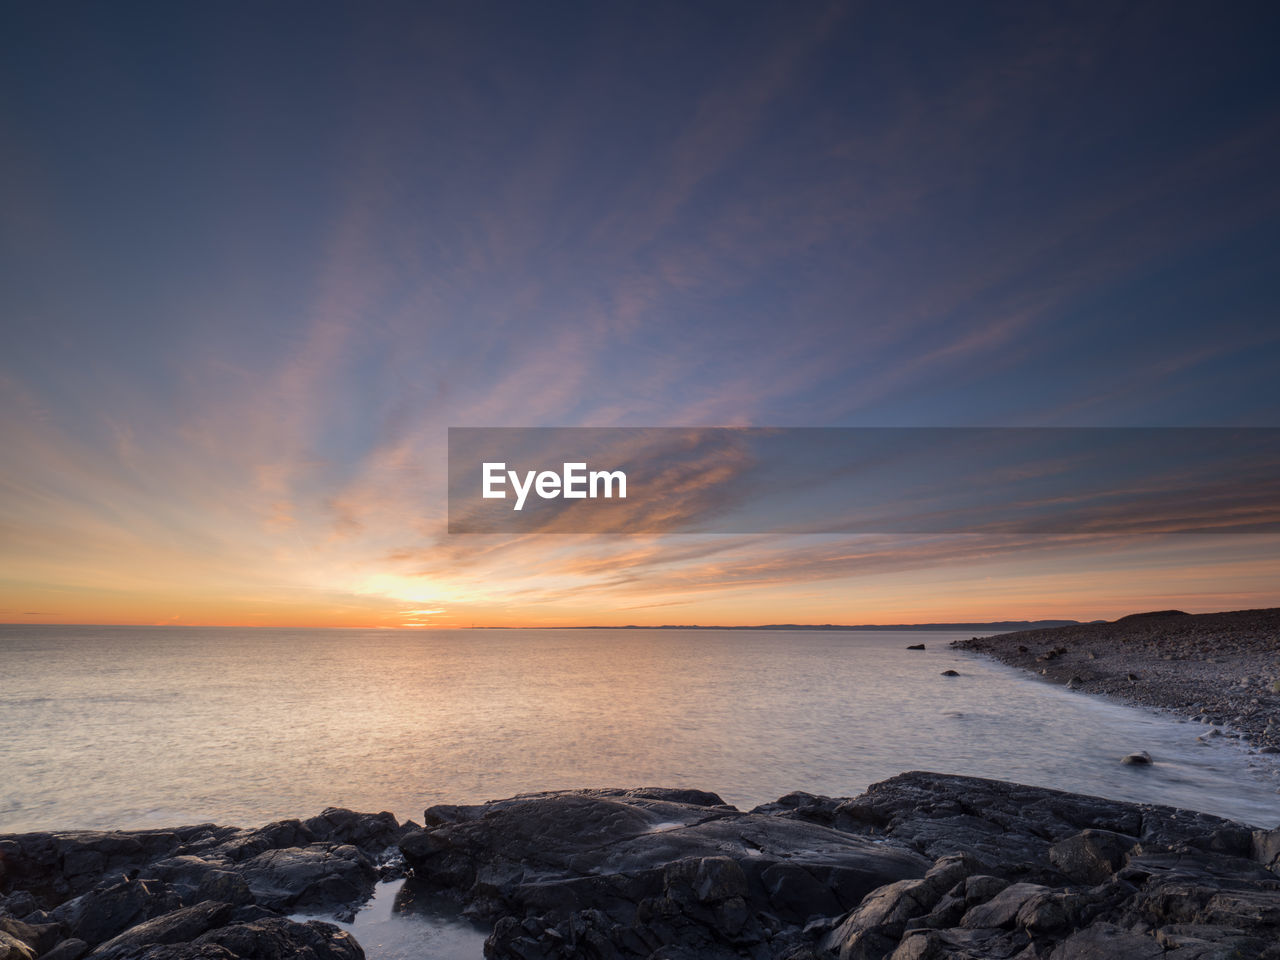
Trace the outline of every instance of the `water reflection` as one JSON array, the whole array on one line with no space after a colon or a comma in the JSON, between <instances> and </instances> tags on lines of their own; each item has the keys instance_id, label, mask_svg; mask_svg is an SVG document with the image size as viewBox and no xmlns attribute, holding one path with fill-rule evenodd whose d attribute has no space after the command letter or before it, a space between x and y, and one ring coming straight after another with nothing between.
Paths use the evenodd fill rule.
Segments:
<instances>
[{"instance_id":1,"label":"water reflection","mask_svg":"<svg viewBox=\"0 0 1280 960\"><path fill-rule=\"evenodd\" d=\"M1202 727L1079 694L945 644L959 634L601 630L309 631L176 628L0 627L0 829L161 827L196 822L253 825L284 817L308 817L330 805L416 818L433 803L477 803L522 792L580 787L655 785L709 789L744 809L796 790L847 797L909 768L991 777L1121 799L1173 804L1272 827L1280 822L1275 762L1223 741L1199 742ZM1122 767L1120 757L1142 749L1157 760L1153 768Z\"/></svg>"},{"instance_id":2,"label":"water reflection","mask_svg":"<svg viewBox=\"0 0 1280 960\"><path fill-rule=\"evenodd\" d=\"M350 923L339 922L327 917L297 916L298 920L321 919L334 923L351 933L362 946L369 960L457 960L480 960L489 928L475 923L463 916L458 903L427 890L420 882L411 878L378 884L371 900L361 909Z\"/></svg>"}]
</instances>

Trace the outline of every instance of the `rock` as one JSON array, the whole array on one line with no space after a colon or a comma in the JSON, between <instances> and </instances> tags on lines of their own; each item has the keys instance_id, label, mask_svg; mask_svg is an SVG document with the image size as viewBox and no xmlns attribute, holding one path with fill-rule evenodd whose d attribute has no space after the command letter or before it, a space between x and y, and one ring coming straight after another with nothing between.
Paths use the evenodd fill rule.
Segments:
<instances>
[{"instance_id":1,"label":"rock","mask_svg":"<svg viewBox=\"0 0 1280 960\"><path fill-rule=\"evenodd\" d=\"M941 672L941 676L952 677L960 676L959 672L953 669L949 669Z\"/></svg>"},{"instance_id":2,"label":"rock","mask_svg":"<svg viewBox=\"0 0 1280 960\"><path fill-rule=\"evenodd\" d=\"M1251 832L1250 854L1252 858L1266 867L1273 869L1280 865L1280 827L1272 830L1255 830Z\"/></svg>"},{"instance_id":3,"label":"rock","mask_svg":"<svg viewBox=\"0 0 1280 960\"><path fill-rule=\"evenodd\" d=\"M24 917L40 908L39 904L34 896L26 890L20 890L0 899L0 910L7 912L11 916L18 918ZM0 851L0 863L4 854Z\"/></svg>"},{"instance_id":4,"label":"rock","mask_svg":"<svg viewBox=\"0 0 1280 960\"><path fill-rule=\"evenodd\" d=\"M5 865L4 885L10 889L41 890L56 900L82 893L109 880L116 881L175 848L182 841L178 831L152 831L128 832L74 831L58 833L34 833L15 835L5 838L0 853Z\"/></svg>"},{"instance_id":5,"label":"rock","mask_svg":"<svg viewBox=\"0 0 1280 960\"><path fill-rule=\"evenodd\" d=\"M94 946L101 943L137 924L172 911L182 906L181 900L173 889L161 881L133 879L105 885L59 906L53 913L54 919L66 924L71 935Z\"/></svg>"},{"instance_id":6,"label":"rock","mask_svg":"<svg viewBox=\"0 0 1280 960\"><path fill-rule=\"evenodd\" d=\"M222 927L203 934L192 942L195 947L215 946L225 948L233 957L257 960L364 960L364 952L353 936L332 924L319 921L300 923L283 918L272 918Z\"/></svg>"},{"instance_id":7,"label":"rock","mask_svg":"<svg viewBox=\"0 0 1280 960\"><path fill-rule=\"evenodd\" d=\"M36 960L37 955L35 950L30 946L7 932L0 931L0 960Z\"/></svg>"},{"instance_id":8,"label":"rock","mask_svg":"<svg viewBox=\"0 0 1280 960\"><path fill-rule=\"evenodd\" d=\"M0 930L29 946L39 955L46 953L62 938L61 928L57 923L39 924L31 924L9 917L0 917Z\"/></svg>"},{"instance_id":9,"label":"rock","mask_svg":"<svg viewBox=\"0 0 1280 960\"><path fill-rule=\"evenodd\" d=\"M1149 753L1142 751L1127 755L1123 757L1121 762L1126 765L1151 765L1153 761Z\"/></svg>"},{"instance_id":10,"label":"rock","mask_svg":"<svg viewBox=\"0 0 1280 960\"><path fill-rule=\"evenodd\" d=\"M1066 686L1070 689L1078 689L1082 687L1085 681L1078 675L1074 675L1067 681Z\"/></svg>"},{"instance_id":11,"label":"rock","mask_svg":"<svg viewBox=\"0 0 1280 960\"><path fill-rule=\"evenodd\" d=\"M743 814L712 793L654 788L533 794L482 805L431 808L425 828L396 824L393 817L331 809L306 821L280 821L255 831L201 825L139 839L133 834L36 834L0 838L0 906L27 908L23 920L0 916L5 952L18 960L80 960L96 945L95 960L359 960L359 944L332 925L289 921L273 911L284 909L351 909L370 891L382 842L393 834L419 888L458 899L469 915L494 923L485 951L489 960L600 958L668 960L854 960L976 960L1162 956L1166 960L1280 959L1280 830L1257 830L1214 817L1155 805L1125 803L984 779L915 772L884 780L853 799L793 793ZM106 871L89 889L76 891L91 871L122 857L138 862L131 880ZM75 881L57 873L69 862Z\"/></svg>"},{"instance_id":12,"label":"rock","mask_svg":"<svg viewBox=\"0 0 1280 960\"><path fill-rule=\"evenodd\" d=\"M928 915L910 926L923 926L939 929L958 926L963 916L971 908L988 901L1011 884L1008 880L985 874L976 874L967 878L947 893L934 907Z\"/></svg>"},{"instance_id":13,"label":"rock","mask_svg":"<svg viewBox=\"0 0 1280 960\"><path fill-rule=\"evenodd\" d=\"M213 860L191 855L184 855L157 861L148 871L171 886L178 894L186 906L208 900L217 900L238 905L252 902L252 895L247 882L237 871L243 869L238 865L219 860Z\"/></svg>"},{"instance_id":14,"label":"rock","mask_svg":"<svg viewBox=\"0 0 1280 960\"><path fill-rule=\"evenodd\" d=\"M349 844L357 847L372 858L395 844L404 830L393 814L386 812L375 814L360 813L343 808L328 808L319 815L303 822L303 826L318 840L328 841L336 844Z\"/></svg>"},{"instance_id":15,"label":"rock","mask_svg":"<svg viewBox=\"0 0 1280 960\"><path fill-rule=\"evenodd\" d=\"M1074 882L1094 885L1105 882L1123 865L1126 855L1139 842L1136 838L1106 830L1089 829L1052 845L1049 849L1049 861Z\"/></svg>"},{"instance_id":16,"label":"rock","mask_svg":"<svg viewBox=\"0 0 1280 960\"><path fill-rule=\"evenodd\" d=\"M841 960L846 960L888 948L899 939L910 921L928 914L950 888L954 887L979 866L973 858L962 855L953 855L939 859L923 878L899 881L879 888L866 896L858 907L847 915L826 937L823 944L825 949L836 952Z\"/></svg>"},{"instance_id":17,"label":"rock","mask_svg":"<svg viewBox=\"0 0 1280 960\"><path fill-rule=\"evenodd\" d=\"M496 924L489 951L495 957L559 956L553 941L583 939L647 956L659 948L696 945L701 956L735 955L736 944L759 941L789 929L795 934L811 919L837 915L855 906L866 894L884 884L925 874L930 863L900 843L857 836L796 818L671 801L661 794L614 791L538 794L489 804L479 811L450 811L450 822L402 837L400 848L417 876L463 897L474 913L498 922L505 915L522 918L520 925ZM792 813L803 804L795 799L770 807Z\"/></svg>"},{"instance_id":18,"label":"rock","mask_svg":"<svg viewBox=\"0 0 1280 960\"><path fill-rule=\"evenodd\" d=\"M91 955L95 960L116 960L139 953L144 947L188 942L212 929L223 925L231 919L232 905L225 903L207 901L196 905L182 908L132 927L95 949Z\"/></svg>"},{"instance_id":19,"label":"rock","mask_svg":"<svg viewBox=\"0 0 1280 960\"><path fill-rule=\"evenodd\" d=\"M70 938L60 942L48 952L42 955L40 960L79 960L89 952L91 946L82 940Z\"/></svg>"},{"instance_id":20,"label":"rock","mask_svg":"<svg viewBox=\"0 0 1280 960\"><path fill-rule=\"evenodd\" d=\"M705 903L717 903L735 897L745 897L748 893L748 885L746 876L738 862L728 857L708 857L697 860L697 867L693 882L693 890L699 901Z\"/></svg>"},{"instance_id":21,"label":"rock","mask_svg":"<svg viewBox=\"0 0 1280 960\"><path fill-rule=\"evenodd\" d=\"M917 644L909 645L905 648L908 650L926 650L926 645L922 643Z\"/></svg>"},{"instance_id":22,"label":"rock","mask_svg":"<svg viewBox=\"0 0 1280 960\"><path fill-rule=\"evenodd\" d=\"M1131 932L1111 923L1099 923L1072 934L1049 955L1050 960L1128 960L1162 960L1165 956L1164 948L1154 938Z\"/></svg>"},{"instance_id":23,"label":"rock","mask_svg":"<svg viewBox=\"0 0 1280 960\"><path fill-rule=\"evenodd\" d=\"M273 849L262 852L241 865L236 871L247 885L255 902L272 909L327 912L343 905L364 902L371 894L378 875L372 863L360 849L352 845L314 844L304 848Z\"/></svg>"},{"instance_id":24,"label":"rock","mask_svg":"<svg viewBox=\"0 0 1280 960\"><path fill-rule=\"evenodd\" d=\"M1015 883L1005 888L988 902L974 907L963 915L960 925L967 928L997 928L1011 925L1024 905L1033 898L1048 893L1050 888L1037 884L1029 883Z\"/></svg>"}]
</instances>

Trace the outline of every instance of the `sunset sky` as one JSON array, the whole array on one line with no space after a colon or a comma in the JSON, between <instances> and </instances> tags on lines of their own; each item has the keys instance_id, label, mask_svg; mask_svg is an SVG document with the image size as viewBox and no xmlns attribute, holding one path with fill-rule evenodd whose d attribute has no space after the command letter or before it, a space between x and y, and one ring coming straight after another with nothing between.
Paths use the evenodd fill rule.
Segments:
<instances>
[{"instance_id":1,"label":"sunset sky","mask_svg":"<svg viewBox=\"0 0 1280 960\"><path fill-rule=\"evenodd\" d=\"M1198 611L1280 605L1280 535L448 535L445 452L449 426L1280 426L1280 70L1274 68L1280 9L1271 4L471 3L6 4L0 14L0 622L391 626L934 621L1113 616L1166 606Z\"/></svg>"}]
</instances>

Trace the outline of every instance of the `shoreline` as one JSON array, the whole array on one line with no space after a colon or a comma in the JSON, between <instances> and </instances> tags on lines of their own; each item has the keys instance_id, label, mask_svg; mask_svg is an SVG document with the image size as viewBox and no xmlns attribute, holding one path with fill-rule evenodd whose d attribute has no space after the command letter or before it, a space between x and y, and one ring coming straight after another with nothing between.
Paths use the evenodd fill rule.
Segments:
<instances>
[{"instance_id":1,"label":"shoreline","mask_svg":"<svg viewBox=\"0 0 1280 960\"><path fill-rule=\"evenodd\" d=\"M1110 697L1122 702L1162 710L1207 726L1203 737L1237 739L1262 754L1280 754L1280 607L1223 613L1192 614L1170 611L1134 615L1112 622L1029 630L954 641L950 647L980 653L1082 693Z\"/></svg>"},{"instance_id":2,"label":"shoreline","mask_svg":"<svg viewBox=\"0 0 1280 960\"><path fill-rule=\"evenodd\" d=\"M909 771L878 783L855 798L834 798L795 792L746 812L725 804L717 794L691 789L574 790L523 795L479 805L439 805L426 809L422 824L332 808L308 820L282 820L254 829L200 825L164 830L31 833L0 835L0 946L15 960L255 960L302 955L318 960L360 960L365 952L352 935L314 915L350 921L381 881L407 877L491 929L484 954L492 960L694 960L906 960L1012 956L1050 960L1175 955L1192 960L1245 956L1280 960L1280 828L1262 829L1205 814L958 775Z\"/></svg>"}]
</instances>

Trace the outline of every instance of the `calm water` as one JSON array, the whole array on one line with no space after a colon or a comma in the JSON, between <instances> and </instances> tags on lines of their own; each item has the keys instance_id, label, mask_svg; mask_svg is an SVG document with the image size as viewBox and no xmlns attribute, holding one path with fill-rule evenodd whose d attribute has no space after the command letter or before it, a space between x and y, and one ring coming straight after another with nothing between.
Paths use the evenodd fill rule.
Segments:
<instances>
[{"instance_id":1,"label":"calm water","mask_svg":"<svg viewBox=\"0 0 1280 960\"><path fill-rule=\"evenodd\" d=\"M420 819L424 806L441 801L476 802L526 791L580 786L687 785L713 790L745 808L795 790L846 796L907 768L997 777L1117 798L1164 802L1273 826L1280 818L1274 766L1235 747L1196 743L1204 728L1054 688L1004 666L946 649L954 634L685 631L374 631L2 626L0 641L0 832L53 827L132 827L206 821L252 825L338 805ZM1143 748L1159 761L1151 768L1122 767L1119 756ZM928 644L924 654L903 649L914 641Z\"/></svg>"}]
</instances>

